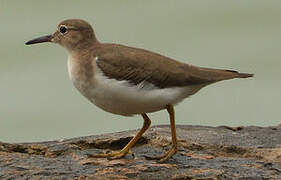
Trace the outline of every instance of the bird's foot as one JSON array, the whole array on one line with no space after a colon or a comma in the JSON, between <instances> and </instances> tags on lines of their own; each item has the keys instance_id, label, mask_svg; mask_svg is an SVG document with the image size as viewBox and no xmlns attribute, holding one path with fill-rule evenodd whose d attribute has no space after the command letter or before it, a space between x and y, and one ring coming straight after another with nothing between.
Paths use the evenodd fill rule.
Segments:
<instances>
[{"instance_id":1,"label":"bird's foot","mask_svg":"<svg viewBox=\"0 0 281 180\"><path fill-rule=\"evenodd\" d=\"M105 153L95 154L90 155L90 157L97 158L107 158L109 160L119 159L124 157L128 154L131 154L134 158L134 155L131 150L123 150L119 151L106 151Z\"/></svg>"},{"instance_id":2,"label":"bird's foot","mask_svg":"<svg viewBox=\"0 0 281 180\"><path fill-rule=\"evenodd\" d=\"M177 145L173 145L171 149L164 154L163 154L159 156L153 157L149 156L145 156L146 159L153 160L159 160L157 161L161 163L164 162L174 155L177 151L178 149L177 150Z\"/></svg>"}]
</instances>

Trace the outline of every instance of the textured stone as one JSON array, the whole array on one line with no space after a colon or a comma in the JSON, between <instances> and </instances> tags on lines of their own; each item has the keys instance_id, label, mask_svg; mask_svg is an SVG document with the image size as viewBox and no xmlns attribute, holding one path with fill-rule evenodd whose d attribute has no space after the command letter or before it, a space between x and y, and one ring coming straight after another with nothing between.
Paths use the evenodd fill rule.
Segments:
<instances>
[{"instance_id":1,"label":"textured stone","mask_svg":"<svg viewBox=\"0 0 281 180\"><path fill-rule=\"evenodd\" d=\"M241 178L264 179L281 179L281 126L267 127L239 127L235 128L222 126L218 127L190 126L181 125L176 127L179 141L179 152L165 163L159 163L156 161L146 159L144 155L151 156L158 155L169 149L171 139L169 126L155 126L149 129L132 150L135 155L127 155L124 159L112 160L108 160L104 158L90 158L91 154L109 150L117 150L123 147L136 133L136 131L131 131L76 138L59 141L55 141L35 143L20 143L12 144L0 142L0 179L98 179L173 179L177 180L182 179L237 179Z\"/></svg>"}]
</instances>

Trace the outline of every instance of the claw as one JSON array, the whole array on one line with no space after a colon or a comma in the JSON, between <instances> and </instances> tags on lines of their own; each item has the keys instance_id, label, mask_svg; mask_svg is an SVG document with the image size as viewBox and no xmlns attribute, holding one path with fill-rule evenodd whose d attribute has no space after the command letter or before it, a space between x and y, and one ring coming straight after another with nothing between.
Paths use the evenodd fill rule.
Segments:
<instances>
[{"instance_id":1,"label":"claw","mask_svg":"<svg viewBox=\"0 0 281 180\"><path fill-rule=\"evenodd\" d=\"M127 155L127 154L131 154L134 158L134 155L132 151L131 150L127 151L122 151L123 150L119 151L116 151L118 152L112 151L113 152L107 151L104 153L98 154L94 154L90 155L90 157L97 158L107 158L109 160L119 159Z\"/></svg>"},{"instance_id":2,"label":"claw","mask_svg":"<svg viewBox=\"0 0 281 180\"><path fill-rule=\"evenodd\" d=\"M173 145L171 149L164 154L160 155L161 156L150 157L152 156L147 156L145 155L144 157L149 160L157 160L161 163L167 160L174 155L177 151L177 146L175 145Z\"/></svg>"},{"instance_id":3,"label":"claw","mask_svg":"<svg viewBox=\"0 0 281 180\"><path fill-rule=\"evenodd\" d=\"M177 148L178 147L174 146L165 154L165 156L158 161L161 163L163 163L164 162L174 155L177 151Z\"/></svg>"}]
</instances>

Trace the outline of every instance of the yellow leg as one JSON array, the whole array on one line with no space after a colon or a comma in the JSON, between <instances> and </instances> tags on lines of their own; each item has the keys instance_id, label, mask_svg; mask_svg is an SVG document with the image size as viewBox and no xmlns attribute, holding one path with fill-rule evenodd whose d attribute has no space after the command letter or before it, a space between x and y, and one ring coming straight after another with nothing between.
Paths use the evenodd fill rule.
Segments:
<instances>
[{"instance_id":1,"label":"yellow leg","mask_svg":"<svg viewBox=\"0 0 281 180\"><path fill-rule=\"evenodd\" d=\"M178 149L177 148L177 140L176 135L175 118L175 114L173 105L167 105L167 107L166 108L169 114L170 119L170 123L172 139L172 146L170 150L164 154L156 157L151 157L145 156L149 159L156 159L160 161L158 162L163 162L167 160L171 157L176 153Z\"/></svg>"},{"instance_id":2,"label":"yellow leg","mask_svg":"<svg viewBox=\"0 0 281 180\"><path fill-rule=\"evenodd\" d=\"M122 150L117 152L105 153L101 154L91 155L91 157L107 157L109 159L118 159L124 157L128 152L129 154L130 150L137 141L142 135L149 127L151 123L151 121L148 116L144 113L145 114L141 114L144 120L143 126L139 132L137 134Z\"/></svg>"}]
</instances>

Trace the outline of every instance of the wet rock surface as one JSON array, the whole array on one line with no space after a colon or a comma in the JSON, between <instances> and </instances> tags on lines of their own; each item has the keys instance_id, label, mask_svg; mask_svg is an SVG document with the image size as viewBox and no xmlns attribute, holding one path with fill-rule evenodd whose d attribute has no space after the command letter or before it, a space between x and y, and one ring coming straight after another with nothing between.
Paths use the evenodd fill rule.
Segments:
<instances>
[{"instance_id":1,"label":"wet rock surface","mask_svg":"<svg viewBox=\"0 0 281 180\"><path fill-rule=\"evenodd\" d=\"M12 144L0 142L0 179L176 179L268 179L281 179L281 126L263 127L238 127L234 128L225 126L217 127L193 126L180 125L176 127L179 141L179 152L166 162L162 163L152 160L147 160L144 156L155 156L165 152L170 148L171 139L169 126L154 126L149 129L132 150L135 155L127 155L125 158L116 160L109 160L102 158L91 158L90 155L96 153L109 150L116 150L120 149L129 142L132 137L136 134L137 130L116 133L76 138L59 141L55 141L35 143L20 143Z\"/></svg>"}]
</instances>

